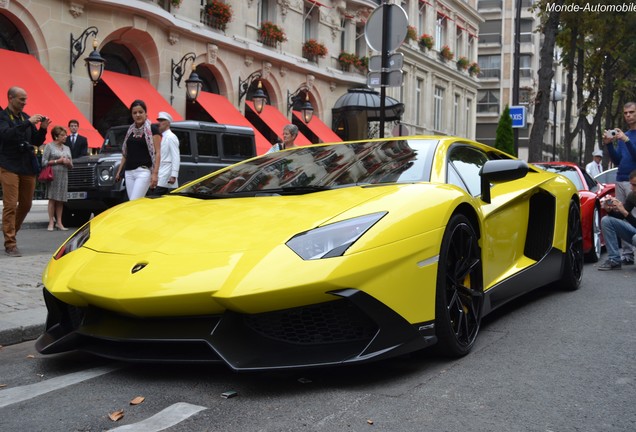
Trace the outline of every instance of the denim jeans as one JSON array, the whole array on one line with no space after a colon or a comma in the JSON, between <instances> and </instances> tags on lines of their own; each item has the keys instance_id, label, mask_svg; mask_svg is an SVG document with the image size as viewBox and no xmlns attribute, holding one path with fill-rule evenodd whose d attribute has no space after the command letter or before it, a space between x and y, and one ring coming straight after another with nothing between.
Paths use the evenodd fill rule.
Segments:
<instances>
[{"instance_id":1,"label":"denim jeans","mask_svg":"<svg viewBox=\"0 0 636 432\"><path fill-rule=\"evenodd\" d=\"M621 239L626 242L636 246L636 227L633 226L625 220L616 218L611 216L605 216L601 221L601 228L608 254L609 259L615 262L621 262L621 254L619 248Z\"/></svg>"},{"instance_id":2,"label":"denim jeans","mask_svg":"<svg viewBox=\"0 0 636 432\"><path fill-rule=\"evenodd\" d=\"M126 189L129 200L131 201L145 196L149 188L151 180L151 172L149 168L139 167L133 170L125 170L125 177Z\"/></svg>"}]
</instances>

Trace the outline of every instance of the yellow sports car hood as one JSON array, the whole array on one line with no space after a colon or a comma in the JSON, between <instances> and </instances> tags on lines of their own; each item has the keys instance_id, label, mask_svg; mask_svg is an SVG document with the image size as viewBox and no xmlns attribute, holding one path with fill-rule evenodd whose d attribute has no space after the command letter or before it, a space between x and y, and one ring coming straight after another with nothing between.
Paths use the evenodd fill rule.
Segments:
<instances>
[{"instance_id":1,"label":"yellow sports car hood","mask_svg":"<svg viewBox=\"0 0 636 432\"><path fill-rule=\"evenodd\" d=\"M203 200L176 196L167 196L157 199L142 199L122 205L97 218L92 222L91 237L86 247L100 252L133 255L155 252L170 255L257 250L282 244L296 234L316 227L332 219L339 220L339 215L354 207L358 207L355 214L347 215L343 219L366 214L363 204L395 191L398 186L384 186L367 188L355 187L294 196L270 196ZM379 211L376 206L370 205L369 212Z\"/></svg>"}]
</instances>

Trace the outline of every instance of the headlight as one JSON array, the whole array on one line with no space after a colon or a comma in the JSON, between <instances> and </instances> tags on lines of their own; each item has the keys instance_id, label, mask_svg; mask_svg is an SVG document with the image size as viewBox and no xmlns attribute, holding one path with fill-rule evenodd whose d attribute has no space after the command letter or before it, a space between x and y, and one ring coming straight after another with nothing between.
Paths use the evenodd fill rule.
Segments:
<instances>
[{"instance_id":1,"label":"headlight","mask_svg":"<svg viewBox=\"0 0 636 432\"><path fill-rule=\"evenodd\" d=\"M296 235L285 244L304 260L310 260L340 256L369 229L388 212L382 212L358 217L324 226L302 233Z\"/></svg>"},{"instance_id":2,"label":"headlight","mask_svg":"<svg viewBox=\"0 0 636 432\"><path fill-rule=\"evenodd\" d=\"M99 174L101 181L104 182L112 180L113 174L113 167L106 167L100 169Z\"/></svg>"},{"instance_id":3,"label":"headlight","mask_svg":"<svg viewBox=\"0 0 636 432\"><path fill-rule=\"evenodd\" d=\"M83 246L90 237L90 223L87 223L86 225L76 232L61 246L53 258L57 260L71 252L78 249Z\"/></svg>"}]
</instances>

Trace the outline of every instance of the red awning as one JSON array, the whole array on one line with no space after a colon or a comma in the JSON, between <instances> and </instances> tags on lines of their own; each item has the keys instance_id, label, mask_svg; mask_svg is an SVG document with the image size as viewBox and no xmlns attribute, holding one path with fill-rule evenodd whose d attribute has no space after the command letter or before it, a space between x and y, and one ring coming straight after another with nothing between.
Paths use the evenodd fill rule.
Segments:
<instances>
[{"instance_id":1,"label":"red awning","mask_svg":"<svg viewBox=\"0 0 636 432\"><path fill-rule=\"evenodd\" d=\"M254 129L257 154L263 154L271 148L271 143L257 130L254 127L228 99L221 95L213 93L201 91L197 99L197 101L206 112L212 116L217 123L249 127Z\"/></svg>"},{"instance_id":2,"label":"red awning","mask_svg":"<svg viewBox=\"0 0 636 432\"><path fill-rule=\"evenodd\" d=\"M301 112L297 111L292 111L294 116L315 134L320 140L323 143L339 142L343 140L334 132L323 122L318 117L314 115L309 123L304 123L303 117Z\"/></svg>"},{"instance_id":3,"label":"red awning","mask_svg":"<svg viewBox=\"0 0 636 432\"><path fill-rule=\"evenodd\" d=\"M88 139L89 147L100 148L103 142L103 136L93 127L91 123L74 104L67 95L34 56L22 53L0 49L0 64L4 65L0 70L0 106L7 107L6 93L10 87L17 86L26 90L28 98L25 112L30 115L39 114L47 116L52 120L49 130L58 125L66 128L69 120L75 119L80 123L79 133ZM46 142L53 141L49 134Z\"/></svg>"},{"instance_id":4,"label":"red awning","mask_svg":"<svg viewBox=\"0 0 636 432\"><path fill-rule=\"evenodd\" d=\"M111 71L104 71L102 78L103 82L107 85L126 107L129 107L134 100L139 99L144 101L148 110L148 118L151 122L155 122L159 112L163 111L168 113L172 116L174 121L179 121L184 119L161 95L148 81L140 77L123 74Z\"/></svg>"},{"instance_id":5,"label":"red awning","mask_svg":"<svg viewBox=\"0 0 636 432\"><path fill-rule=\"evenodd\" d=\"M264 123L270 128L273 133L282 138L282 133L284 125L290 124L290 121L277 109L270 105L265 104L263 110L259 115L256 111L252 102L250 101L245 101L246 105L263 120ZM300 131L295 141L295 144L301 146L306 145L310 145L311 143Z\"/></svg>"}]
</instances>

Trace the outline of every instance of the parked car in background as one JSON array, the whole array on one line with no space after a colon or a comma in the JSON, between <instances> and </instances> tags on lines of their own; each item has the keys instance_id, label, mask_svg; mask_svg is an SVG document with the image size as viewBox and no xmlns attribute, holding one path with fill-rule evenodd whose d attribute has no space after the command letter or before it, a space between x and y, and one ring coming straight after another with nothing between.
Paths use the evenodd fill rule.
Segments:
<instances>
[{"instance_id":1,"label":"parked car in background","mask_svg":"<svg viewBox=\"0 0 636 432\"><path fill-rule=\"evenodd\" d=\"M599 174L594 177L594 179L600 183L605 184L615 184L616 180L617 170L617 168L612 168L607 170L606 170Z\"/></svg>"},{"instance_id":2,"label":"parked car in background","mask_svg":"<svg viewBox=\"0 0 636 432\"><path fill-rule=\"evenodd\" d=\"M542 162L533 164L548 171L563 175L573 182L578 189L581 202L581 209L583 236L583 246L586 260L590 262L597 262L600 258L602 248L605 244L600 228L600 219L606 214L605 210L601 208L601 199L610 196L615 196L615 188L613 183L607 184L601 183L593 178L584 170L574 163L566 162Z\"/></svg>"},{"instance_id":3,"label":"parked car in background","mask_svg":"<svg viewBox=\"0 0 636 432\"><path fill-rule=\"evenodd\" d=\"M64 207L63 221L70 226L79 226L86 222L92 214L98 214L108 208L121 203L127 200L124 179L116 183L115 178L121 159L122 144L129 126L125 125L113 127L108 130L99 154L82 157L73 161L73 169L69 171L68 190L68 200ZM254 132L251 128L196 121L179 121L171 123L171 129L179 139L181 160L178 183L181 185L224 167L256 155Z\"/></svg>"},{"instance_id":4,"label":"parked car in background","mask_svg":"<svg viewBox=\"0 0 636 432\"><path fill-rule=\"evenodd\" d=\"M483 316L530 290L552 283L553 289L576 290L582 280L583 262L579 199L575 186L564 177L537 168L489 146L454 136L413 136L298 147L263 155L218 171L156 199L144 198L125 203L95 216L61 246L43 272L44 295L48 313L45 332L35 346L43 355L78 349L110 358L139 361L219 362L237 371L273 370L356 364L398 356L435 345L442 354L455 357L468 354L476 341Z\"/></svg>"}]
</instances>

